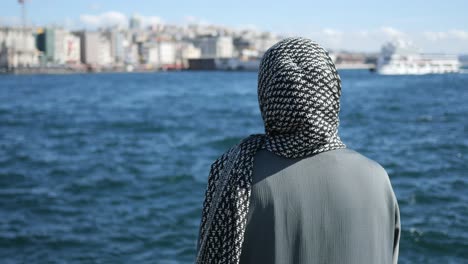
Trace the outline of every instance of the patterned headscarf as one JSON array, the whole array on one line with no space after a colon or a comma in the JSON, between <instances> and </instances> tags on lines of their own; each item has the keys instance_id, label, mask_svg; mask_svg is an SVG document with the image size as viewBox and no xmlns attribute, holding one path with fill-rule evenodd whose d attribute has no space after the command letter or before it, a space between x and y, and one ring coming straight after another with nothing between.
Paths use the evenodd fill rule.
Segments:
<instances>
[{"instance_id":1,"label":"patterned headscarf","mask_svg":"<svg viewBox=\"0 0 468 264\"><path fill-rule=\"evenodd\" d=\"M334 64L326 51L313 41L302 38L289 38L281 41L270 48L264 55L260 64L258 80L258 98L261 112L265 127L265 134L252 135L233 147L216 160L211 167L202 215L198 245L197 263L239 263L247 218L251 191L254 156L259 149L266 149L284 158L300 158L335 149L346 148L338 136L341 85L341 81Z\"/></svg>"}]
</instances>

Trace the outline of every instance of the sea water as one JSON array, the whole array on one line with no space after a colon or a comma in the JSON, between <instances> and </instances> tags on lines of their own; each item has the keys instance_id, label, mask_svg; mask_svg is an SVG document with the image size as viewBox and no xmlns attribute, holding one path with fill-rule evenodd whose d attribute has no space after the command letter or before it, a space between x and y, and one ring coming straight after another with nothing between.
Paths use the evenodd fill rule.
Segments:
<instances>
[{"instance_id":1,"label":"sea water","mask_svg":"<svg viewBox=\"0 0 468 264\"><path fill-rule=\"evenodd\" d=\"M210 163L221 154L248 134L264 132L256 95L257 73L241 72L163 72L155 73L60 75L0 75L0 263L193 263L202 204ZM387 170L400 205L402 226L399 263L468 263L468 75L458 74L414 76L381 76L365 71L340 71L343 85L340 136L348 146L377 161Z\"/></svg>"}]
</instances>

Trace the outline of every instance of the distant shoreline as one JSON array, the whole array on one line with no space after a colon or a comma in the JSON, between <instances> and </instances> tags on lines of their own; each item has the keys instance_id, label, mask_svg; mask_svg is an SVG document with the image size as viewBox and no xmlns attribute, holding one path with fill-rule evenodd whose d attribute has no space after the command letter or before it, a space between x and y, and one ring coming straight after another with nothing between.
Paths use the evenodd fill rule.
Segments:
<instances>
[{"instance_id":1,"label":"distant shoreline","mask_svg":"<svg viewBox=\"0 0 468 264\"><path fill-rule=\"evenodd\" d=\"M255 72L258 70L234 69L216 69L209 70L181 69L147 69L149 70L140 69L129 71L124 70L126 69L103 69L95 71L96 70L80 69L58 68L48 68L42 67L40 68L21 68L8 70L0 69L0 75L57 75L80 74L88 74L111 73L147 73L170 72ZM375 69L375 65L371 64L345 64L341 65L336 65L338 70L371 70L371 71Z\"/></svg>"}]
</instances>

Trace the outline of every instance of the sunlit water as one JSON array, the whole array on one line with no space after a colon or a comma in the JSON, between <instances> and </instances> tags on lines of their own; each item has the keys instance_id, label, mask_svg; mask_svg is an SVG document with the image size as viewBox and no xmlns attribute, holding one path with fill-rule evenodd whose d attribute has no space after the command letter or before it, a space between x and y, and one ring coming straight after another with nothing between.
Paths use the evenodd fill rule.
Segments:
<instances>
[{"instance_id":1,"label":"sunlit water","mask_svg":"<svg viewBox=\"0 0 468 264\"><path fill-rule=\"evenodd\" d=\"M248 134L262 132L262 124L257 104L256 73L214 72L181 72L177 73L72 75L52 76L0 76L0 263L193 263L200 213L209 165L217 156ZM462 263L468 260L468 75L380 76L364 71L342 71L343 90L340 134L348 146L379 162L387 169L399 201L403 229L400 250L400 263Z\"/></svg>"}]
</instances>

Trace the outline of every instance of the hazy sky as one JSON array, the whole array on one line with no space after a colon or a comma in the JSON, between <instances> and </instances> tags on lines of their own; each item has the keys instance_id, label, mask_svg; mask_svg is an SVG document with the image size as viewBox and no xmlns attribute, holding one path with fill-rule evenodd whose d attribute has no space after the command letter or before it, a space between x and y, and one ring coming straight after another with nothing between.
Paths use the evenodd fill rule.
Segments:
<instances>
[{"instance_id":1,"label":"hazy sky","mask_svg":"<svg viewBox=\"0 0 468 264\"><path fill-rule=\"evenodd\" d=\"M240 28L245 27L285 34L307 36L330 48L357 51L378 51L383 42L397 38L409 40L426 52L468 53L468 1L460 0L432 1L411 0L379 1L375 0L355 1L300 1L296 0L272 1L239 0L233 1L209 0L178 1L174 0L161 1L146 0L26 0L28 21L35 25L59 25L73 29L78 28L92 29L100 26L118 24L125 26L130 16L136 14L141 15L147 24L158 22L182 24L189 22L212 23ZM17 0L1 0L0 17L0 25L8 25L19 24L20 8Z\"/></svg>"}]
</instances>

